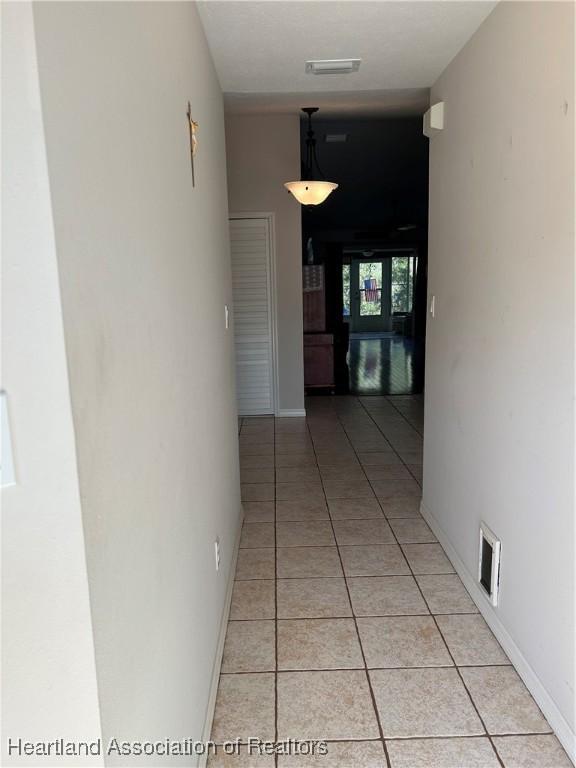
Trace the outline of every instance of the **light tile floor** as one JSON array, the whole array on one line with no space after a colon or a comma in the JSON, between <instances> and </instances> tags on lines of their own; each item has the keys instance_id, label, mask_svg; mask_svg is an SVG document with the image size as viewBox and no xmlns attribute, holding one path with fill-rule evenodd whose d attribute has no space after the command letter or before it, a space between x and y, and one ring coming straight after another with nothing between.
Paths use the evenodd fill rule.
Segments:
<instances>
[{"instance_id":1,"label":"light tile floor","mask_svg":"<svg viewBox=\"0 0 576 768\"><path fill-rule=\"evenodd\" d=\"M328 741L327 756L252 756L241 747L240 756L212 755L209 766L308 766L376 768L566 768L571 765L539 709L485 623L419 511L422 456L422 402L420 396L358 398L354 397L310 398L307 403L307 419L243 418L240 433L242 492L245 515L212 734L216 742L256 737L274 741L289 739Z\"/></svg>"}]
</instances>

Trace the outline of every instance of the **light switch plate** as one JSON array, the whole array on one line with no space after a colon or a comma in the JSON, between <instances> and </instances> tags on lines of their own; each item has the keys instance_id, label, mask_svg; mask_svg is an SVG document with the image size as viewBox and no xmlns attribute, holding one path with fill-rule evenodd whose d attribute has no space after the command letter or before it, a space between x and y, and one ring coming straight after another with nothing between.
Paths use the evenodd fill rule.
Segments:
<instances>
[{"instance_id":1,"label":"light switch plate","mask_svg":"<svg viewBox=\"0 0 576 768\"><path fill-rule=\"evenodd\" d=\"M3 487L11 486L16 484L11 435L8 414L7 400L6 393L2 391L0 394L1 430L1 445L0 468L0 485Z\"/></svg>"}]
</instances>

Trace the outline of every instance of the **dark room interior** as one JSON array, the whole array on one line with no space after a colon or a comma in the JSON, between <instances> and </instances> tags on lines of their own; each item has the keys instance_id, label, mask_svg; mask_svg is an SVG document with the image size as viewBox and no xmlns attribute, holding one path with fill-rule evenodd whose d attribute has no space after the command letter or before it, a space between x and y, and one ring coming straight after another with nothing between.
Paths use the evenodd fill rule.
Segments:
<instances>
[{"instance_id":1,"label":"dark room interior","mask_svg":"<svg viewBox=\"0 0 576 768\"><path fill-rule=\"evenodd\" d=\"M316 116L313 124L318 162L317 174L340 185L320 206L303 206L302 233L304 276L304 323L305 375L307 392L369 395L416 394L423 392L426 297L428 191L428 142L422 133L422 120L418 117L340 119L333 116L323 119ZM301 146L304 163L308 125L306 117L301 122Z\"/></svg>"}]
</instances>

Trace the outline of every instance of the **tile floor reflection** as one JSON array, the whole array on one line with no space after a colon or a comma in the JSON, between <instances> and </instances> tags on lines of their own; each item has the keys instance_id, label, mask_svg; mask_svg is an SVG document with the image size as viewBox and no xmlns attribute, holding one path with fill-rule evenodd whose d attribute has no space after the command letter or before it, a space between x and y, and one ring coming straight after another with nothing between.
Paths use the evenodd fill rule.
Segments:
<instances>
[{"instance_id":1,"label":"tile floor reflection","mask_svg":"<svg viewBox=\"0 0 576 768\"><path fill-rule=\"evenodd\" d=\"M349 374L349 392L354 395L405 395L422 393L424 383L424 342L398 335L393 335L376 338L367 333L365 338L354 334L350 338L347 359Z\"/></svg>"},{"instance_id":2,"label":"tile floor reflection","mask_svg":"<svg viewBox=\"0 0 576 768\"><path fill-rule=\"evenodd\" d=\"M209 766L258 766L348 768L567 768L571 765L551 729L473 603L438 542L419 513L422 454L422 401L418 396L386 398L314 397L307 402L307 419L243 418L240 433L242 492L245 515L212 734L215 742L255 736L265 739L318 739L329 741L327 756L211 756Z\"/></svg>"}]
</instances>

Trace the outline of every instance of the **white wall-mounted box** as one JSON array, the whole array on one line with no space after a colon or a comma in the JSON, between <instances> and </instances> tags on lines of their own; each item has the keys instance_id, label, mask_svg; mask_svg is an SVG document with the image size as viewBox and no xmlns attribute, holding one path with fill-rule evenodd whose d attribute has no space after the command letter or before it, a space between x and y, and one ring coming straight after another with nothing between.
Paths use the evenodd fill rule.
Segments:
<instances>
[{"instance_id":1,"label":"white wall-mounted box","mask_svg":"<svg viewBox=\"0 0 576 768\"><path fill-rule=\"evenodd\" d=\"M423 122L423 134L429 138L431 138L438 132L444 129L444 116L445 118L444 102L437 102L436 104L432 105L424 115Z\"/></svg>"}]
</instances>

